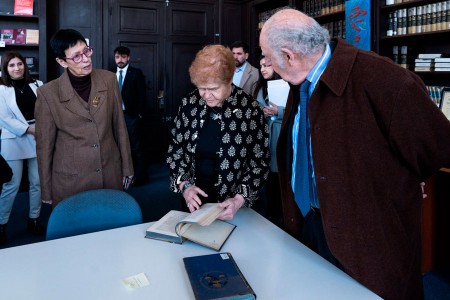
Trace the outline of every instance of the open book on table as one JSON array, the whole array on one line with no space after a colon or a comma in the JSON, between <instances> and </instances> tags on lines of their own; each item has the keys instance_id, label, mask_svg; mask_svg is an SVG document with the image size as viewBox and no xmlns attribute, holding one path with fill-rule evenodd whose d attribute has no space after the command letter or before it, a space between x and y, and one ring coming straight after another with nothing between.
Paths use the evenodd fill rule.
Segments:
<instances>
[{"instance_id":1,"label":"open book on table","mask_svg":"<svg viewBox=\"0 0 450 300\"><path fill-rule=\"evenodd\" d=\"M151 225L146 231L146 238L156 239L180 244L186 239L199 244L210 248L219 251L236 226L232 224L217 219L218 215L222 212L223 208L220 207L218 203L206 203L201 206L200 209L190 213L173 210L170 211L158 221Z\"/></svg>"}]
</instances>

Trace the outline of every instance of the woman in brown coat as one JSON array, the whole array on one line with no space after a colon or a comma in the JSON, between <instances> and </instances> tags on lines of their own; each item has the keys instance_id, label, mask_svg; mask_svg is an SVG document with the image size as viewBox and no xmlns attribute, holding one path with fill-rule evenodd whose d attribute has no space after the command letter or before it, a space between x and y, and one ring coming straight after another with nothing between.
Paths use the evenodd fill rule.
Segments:
<instances>
[{"instance_id":1,"label":"woman in brown coat","mask_svg":"<svg viewBox=\"0 0 450 300\"><path fill-rule=\"evenodd\" d=\"M93 51L87 44L83 36L75 30L65 29L57 32L50 42L52 48L56 55L56 61L66 70L61 76L38 89L37 101L35 110L36 126L37 155L41 182L41 193L43 202L52 204L56 206L64 198L82 191L104 188L118 189L127 188L133 176L133 170L128 137L123 115L118 85L114 74L108 71L93 69L91 58Z\"/></svg>"}]
</instances>

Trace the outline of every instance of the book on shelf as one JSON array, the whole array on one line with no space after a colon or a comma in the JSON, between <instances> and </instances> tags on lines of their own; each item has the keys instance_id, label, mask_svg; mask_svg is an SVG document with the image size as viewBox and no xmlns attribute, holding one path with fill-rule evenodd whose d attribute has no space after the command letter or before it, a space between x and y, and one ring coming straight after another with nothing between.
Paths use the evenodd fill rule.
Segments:
<instances>
[{"instance_id":1,"label":"book on shelf","mask_svg":"<svg viewBox=\"0 0 450 300\"><path fill-rule=\"evenodd\" d=\"M37 29L26 29L26 44L39 44L39 30Z\"/></svg>"},{"instance_id":2,"label":"book on shelf","mask_svg":"<svg viewBox=\"0 0 450 300\"><path fill-rule=\"evenodd\" d=\"M442 91L445 88L442 86L426 86L430 97L433 102L439 107L440 104Z\"/></svg>"},{"instance_id":3,"label":"book on shelf","mask_svg":"<svg viewBox=\"0 0 450 300\"><path fill-rule=\"evenodd\" d=\"M449 68L450 66L450 62L437 62L433 65L436 67L440 67Z\"/></svg>"},{"instance_id":4,"label":"book on shelf","mask_svg":"<svg viewBox=\"0 0 450 300\"><path fill-rule=\"evenodd\" d=\"M432 58L428 59L420 58L416 58L414 61L417 63L434 63L435 61L435 59L430 59Z\"/></svg>"},{"instance_id":5,"label":"book on shelf","mask_svg":"<svg viewBox=\"0 0 450 300\"><path fill-rule=\"evenodd\" d=\"M226 252L213 254L188 257L183 258L183 262L196 300L219 299L237 299L241 300L248 299L256 299L256 295L252 288L239 268L231 253Z\"/></svg>"},{"instance_id":6,"label":"book on shelf","mask_svg":"<svg viewBox=\"0 0 450 300\"><path fill-rule=\"evenodd\" d=\"M419 53L417 57L417 58L422 59L433 59L442 57L442 54L440 53L434 53L436 54L430 53Z\"/></svg>"},{"instance_id":7,"label":"book on shelf","mask_svg":"<svg viewBox=\"0 0 450 300\"><path fill-rule=\"evenodd\" d=\"M14 36L15 44L25 44L26 42L26 29L14 29Z\"/></svg>"},{"instance_id":8,"label":"book on shelf","mask_svg":"<svg viewBox=\"0 0 450 300\"><path fill-rule=\"evenodd\" d=\"M24 57L29 70L29 72L33 73L37 73L38 71L38 63L37 58L33 57Z\"/></svg>"},{"instance_id":9,"label":"book on shelf","mask_svg":"<svg viewBox=\"0 0 450 300\"><path fill-rule=\"evenodd\" d=\"M14 44L14 29L1 29L0 32L0 40L2 40L6 45L13 44Z\"/></svg>"},{"instance_id":10,"label":"book on shelf","mask_svg":"<svg viewBox=\"0 0 450 300\"><path fill-rule=\"evenodd\" d=\"M17 15L33 15L33 0L15 0L14 3L14 14Z\"/></svg>"},{"instance_id":11,"label":"book on shelf","mask_svg":"<svg viewBox=\"0 0 450 300\"><path fill-rule=\"evenodd\" d=\"M432 71L435 69L431 66L415 66L414 71L419 72L425 72Z\"/></svg>"},{"instance_id":12,"label":"book on shelf","mask_svg":"<svg viewBox=\"0 0 450 300\"><path fill-rule=\"evenodd\" d=\"M446 63L450 62L450 57L441 57L439 58L435 58L434 61L436 63Z\"/></svg>"},{"instance_id":13,"label":"book on shelf","mask_svg":"<svg viewBox=\"0 0 450 300\"><path fill-rule=\"evenodd\" d=\"M434 62L415 62L415 66L418 67L430 67L434 66Z\"/></svg>"},{"instance_id":14,"label":"book on shelf","mask_svg":"<svg viewBox=\"0 0 450 300\"><path fill-rule=\"evenodd\" d=\"M216 219L223 210L218 203L207 203L202 205L199 209L191 213L174 210L170 211L158 221L152 224L146 231L146 238L149 238L181 244L186 239L209 248L219 251L237 225Z\"/></svg>"},{"instance_id":15,"label":"book on shelf","mask_svg":"<svg viewBox=\"0 0 450 300\"><path fill-rule=\"evenodd\" d=\"M408 46L401 46L400 51L400 66L406 69L410 68L409 67L408 60Z\"/></svg>"},{"instance_id":16,"label":"book on shelf","mask_svg":"<svg viewBox=\"0 0 450 300\"><path fill-rule=\"evenodd\" d=\"M434 67L434 71L441 72L450 72L450 67Z\"/></svg>"}]
</instances>

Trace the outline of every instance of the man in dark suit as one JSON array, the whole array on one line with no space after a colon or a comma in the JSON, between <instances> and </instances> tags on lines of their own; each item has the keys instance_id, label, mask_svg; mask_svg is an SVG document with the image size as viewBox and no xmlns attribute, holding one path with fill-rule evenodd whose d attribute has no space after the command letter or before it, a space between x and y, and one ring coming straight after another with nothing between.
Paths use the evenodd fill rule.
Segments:
<instances>
[{"instance_id":1,"label":"man in dark suit","mask_svg":"<svg viewBox=\"0 0 450 300\"><path fill-rule=\"evenodd\" d=\"M135 172L134 185L140 185L145 183L148 181L147 170L141 140L141 124L142 118L140 114L143 111L145 103L145 81L144 76L141 70L129 65L130 59L130 48L123 46L119 46L114 51L114 56L117 67L115 71L119 85L123 102L122 107L124 111L124 115L128 132L132 154L134 168Z\"/></svg>"}]
</instances>

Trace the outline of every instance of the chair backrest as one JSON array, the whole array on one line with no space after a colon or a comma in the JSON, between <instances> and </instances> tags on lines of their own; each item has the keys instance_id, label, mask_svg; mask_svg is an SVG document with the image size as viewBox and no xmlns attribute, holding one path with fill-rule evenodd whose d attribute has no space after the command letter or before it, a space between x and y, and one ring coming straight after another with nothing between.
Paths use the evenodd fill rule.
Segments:
<instances>
[{"instance_id":1,"label":"chair backrest","mask_svg":"<svg viewBox=\"0 0 450 300\"><path fill-rule=\"evenodd\" d=\"M123 191L107 189L99 189L82 192L68 197L62 201L53 209L48 222L46 239L49 240L76 235L110 229L142 223L142 212L136 200L130 195Z\"/></svg>"}]
</instances>

